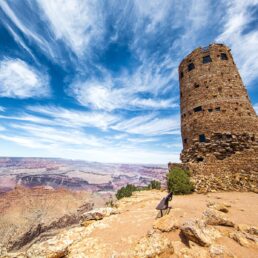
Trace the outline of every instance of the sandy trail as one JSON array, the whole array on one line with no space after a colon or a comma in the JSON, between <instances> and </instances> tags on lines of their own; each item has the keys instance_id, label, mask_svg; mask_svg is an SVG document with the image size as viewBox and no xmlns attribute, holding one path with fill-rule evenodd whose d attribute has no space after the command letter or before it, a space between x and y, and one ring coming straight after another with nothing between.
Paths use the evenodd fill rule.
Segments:
<instances>
[{"instance_id":1,"label":"sandy trail","mask_svg":"<svg viewBox=\"0 0 258 258\"><path fill-rule=\"evenodd\" d=\"M106 243L103 251L106 257L110 257L115 254L122 257L132 249L138 241L148 233L152 228L153 223L158 214L155 208L162 197L166 196L166 192L156 191L146 191L135 193L134 197L122 199L119 206L121 213L104 219L105 228L93 230L89 237L96 239L100 243ZM226 193L210 193L206 195L196 194L181 196L175 196L171 202L172 208L171 213L175 215L179 222L183 222L190 218L200 218L203 212L207 207L207 202L226 203L231 205L228 216L232 221L238 224L248 224L258 226L257 213L258 215L258 195L254 193L224 192ZM226 237L219 238L217 243L222 244L228 248L232 253L238 257L249 258L258 257L258 249L242 247L233 240ZM166 233L168 237L174 241L179 241L179 248L185 247L179 236L179 230L174 232Z\"/></svg>"}]
</instances>

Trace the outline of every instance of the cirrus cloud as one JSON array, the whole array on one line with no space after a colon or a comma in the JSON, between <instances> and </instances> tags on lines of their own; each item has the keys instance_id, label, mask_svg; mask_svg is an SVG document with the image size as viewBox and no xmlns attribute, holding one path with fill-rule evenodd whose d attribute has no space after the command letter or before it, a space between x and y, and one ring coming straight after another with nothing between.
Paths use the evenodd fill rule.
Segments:
<instances>
[{"instance_id":1,"label":"cirrus cloud","mask_svg":"<svg viewBox=\"0 0 258 258\"><path fill-rule=\"evenodd\" d=\"M23 99L35 97L36 98L46 97L50 95L50 91L49 87L48 76L43 74L37 70L20 59L3 59L0 63L0 85L1 83L0 92L0 97L17 98Z\"/></svg>"}]
</instances>

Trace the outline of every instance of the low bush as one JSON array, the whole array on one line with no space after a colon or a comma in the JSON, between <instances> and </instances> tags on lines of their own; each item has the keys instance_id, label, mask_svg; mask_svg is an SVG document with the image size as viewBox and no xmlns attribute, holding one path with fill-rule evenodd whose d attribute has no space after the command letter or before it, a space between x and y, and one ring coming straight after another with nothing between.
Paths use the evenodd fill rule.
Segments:
<instances>
[{"instance_id":1,"label":"low bush","mask_svg":"<svg viewBox=\"0 0 258 258\"><path fill-rule=\"evenodd\" d=\"M175 194L189 194L193 192L194 190L194 186L192 182L190 180L190 172L186 170L184 170L180 168L172 168L167 175L167 187L169 192L171 192L171 191Z\"/></svg>"},{"instance_id":2,"label":"low bush","mask_svg":"<svg viewBox=\"0 0 258 258\"><path fill-rule=\"evenodd\" d=\"M118 200L124 197L128 197L132 196L132 194L133 192L138 190L139 189L135 186L131 184L128 184L124 187L123 187L117 191L116 196L116 197Z\"/></svg>"},{"instance_id":3,"label":"low bush","mask_svg":"<svg viewBox=\"0 0 258 258\"><path fill-rule=\"evenodd\" d=\"M148 189L156 189L160 190L161 188L161 183L159 181L153 180L152 180L148 186Z\"/></svg>"},{"instance_id":4,"label":"low bush","mask_svg":"<svg viewBox=\"0 0 258 258\"><path fill-rule=\"evenodd\" d=\"M116 194L116 197L118 200L125 197L129 197L133 195L131 194L136 191L150 190L153 189L160 189L161 187L161 183L159 181L153 180L152 180L148 186L136 186L131 184L127 184L126 186L119 189Z\"/></svg>"}]
</instances>

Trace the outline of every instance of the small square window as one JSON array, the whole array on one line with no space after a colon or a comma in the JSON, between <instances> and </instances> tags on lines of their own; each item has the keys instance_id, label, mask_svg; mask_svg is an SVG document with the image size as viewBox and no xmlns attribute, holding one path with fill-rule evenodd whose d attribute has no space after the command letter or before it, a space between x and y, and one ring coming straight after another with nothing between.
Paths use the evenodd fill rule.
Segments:
<instances>
[{"instance_id":1,"label":"small square window","mask_svg":"<svg viewBox=\"0 0 258 258\"><path fill-rule=\"evenodd\" d=\"M215 110L215 111L219 112L220 111L220 107L216 107Z\"/></svg>"},{"instance_id":2,"label":"small square window","mask_svg":"<svg viewBox=\"0 0 258 258\"><path fill-rule=\"evenodd\" d=\"M190 63L189 65L188 63L188 71L190 71L194 69L195 67L194 63Z\"/></svg>"},{"instance_id":3,"label":"small square window","mask_svg":"<svg viewBox=\"0 0 258 258\"><path fill-rule=\"evenodd\" d=\"M196 83L194 85L195 88L198 88L200 85Z\"/></svg>"},{"instance_id":4,"label":"small square window","mask_svg":"<svg viewBox=\"0 0 258 258\"><path fill-rule=\"evenodd\" d=\"M199 142L206 142L206 139L205 134L201 134L200 136L199 134Z\"/></svg>"},{"instance_id":5,"label":"small square window","mask_svg":"<svg viewBox=\"0 0 258 258\"><path fill-rule=\"evenodd\" d=\"M194 112L198 112L202 111L202 106L197 106L199 107L195 107L194 110L193 108Z\"/></svg>"},{"instance_id":6,"label":"small square window","mask_svg":"<svg viewBox=\"0 0 258 258\"><path fill-rule=\"evenodd\" d=\"M203 59L203 64L209 63L213 61L212 60L210 56L211 55L206 55L208 56L204 56Z\"/></svg>"},{"instance_id":7,"label":"small square window","mask_svg":"<svg viewBox=\"0 0 258 258\"><path fill-rule=\"evenodd\" d=\"M220 55L221 60L228 60L228 58L226 54L227 53L221 53L221 57Z\"/></svg>"},{"instance_id":8,"label":"small square window","mask_svg":"<svg viewBox=\"0 0 258 258\"><path fill-rule=\"evenodd\" d=\"M185 137L184 141L185 145L187 143L187 139Z\"/></svg>"},{"instance_id":9,"label":"small square window","mask_svg":"<svg viewBox=\"0 0 258 258\"><path fill-rule=\"evenodd\" d=\"M208 109L208 112L212 112L214 110L212 109Z\"/></svg>"},{"instance_id":10,"label":"small square window","mask_svg":"<svg viewBox=\"0 0 258 258\"><path fill-rule=\"evenodd\" d=\"M182 71L180 74L180 78L183 78L184 77L184 73Z\"/></svg>"}]
</instances>

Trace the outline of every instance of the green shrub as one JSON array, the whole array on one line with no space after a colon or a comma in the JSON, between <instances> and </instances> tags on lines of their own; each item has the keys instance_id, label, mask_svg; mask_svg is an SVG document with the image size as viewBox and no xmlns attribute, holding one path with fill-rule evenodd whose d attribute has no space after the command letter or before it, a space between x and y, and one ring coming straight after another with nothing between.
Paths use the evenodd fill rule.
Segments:
<instances>
[{"instance_id":1,"label":"green shrub","mask_svg":"<svg viewBox=\"0 0 258 258\"><path fill-rule=\"evenodd\" d=\"M193 184L190 180L190 172L186 170L184 170L180 168L172 168L167 175L167 186L170 193L171 191L175 194L189 194L193 192L194 188Z\"/></svg>"},{"instance_id":2,"label":"green shrub","mask_svg":"<svg viewBox=\"0 0 258 258\"><path fill-rule=\"evenodd\" d=\"M160 190L161 188L161 183L159 181L153 180L152 180L148 186L148 189L156 189Z\"/></svg>"},{"instance_id":3,"label":"green shrub","mask_svg":"<svg viewBox=\"0 0 258 258\"><path fill-rule=\"evenodd\" d=\"M118 200L124 197L128 197L132 196L132 194L133 192L138 190L139 189L135 186L130 184L128 184L124 187L123 187L117 191L116 196L116 197Z\"/></svg>"}]
</instances>

